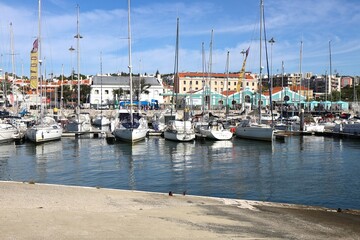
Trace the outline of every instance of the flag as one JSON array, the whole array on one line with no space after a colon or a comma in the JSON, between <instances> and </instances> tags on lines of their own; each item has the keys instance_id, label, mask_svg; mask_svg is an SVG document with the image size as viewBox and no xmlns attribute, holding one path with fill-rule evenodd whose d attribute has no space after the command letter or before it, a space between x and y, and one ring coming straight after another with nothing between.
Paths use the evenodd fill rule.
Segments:
<instances>
[{"instance_id":1,"label":"flag","mask_svg":"<svg viewBox=\"0 0 360 240\"><path fill-rule=\"evenodd\" d=\"M38 39L34 39L36 40L33 43L33 47L30 54L30 85L31 89L37 89L38 87Z\"/></svg>"},{"instance_id":2,"label":"flag","mask_svg":"<svg viewBox=\"0 0 360 240\"><path fill-rule=\"evenodd\" d=\"M237 92L240 92L241 87L242 83L242 79L244 78L245 72L245 68L246 62L249 52L250 47L246 50L245 54L246 52L245 56L241 71L240 70L239 78L237 86Z\"/></svg>"},{"instance_id":3,"label":"flag","mask_svg":"<svg viewBox=\"0 0 360 240\"><path fill-rule=\"evenodd\" d=\"M36 53L38 50L38 39L35 39L34 43L33 41L33 47L31 51L31 53Z\"/></svg>"}]
</instances>

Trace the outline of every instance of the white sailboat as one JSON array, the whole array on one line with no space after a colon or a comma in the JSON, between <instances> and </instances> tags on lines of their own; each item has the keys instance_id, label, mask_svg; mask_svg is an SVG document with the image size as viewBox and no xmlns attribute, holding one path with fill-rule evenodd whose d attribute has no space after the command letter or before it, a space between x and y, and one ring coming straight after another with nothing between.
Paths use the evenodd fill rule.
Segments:
<instances>
[{"instance_id":1,"label":"white sailboat","mask_svg":"<svg viewBox=\"0 0 360 240\"><path fill-rule=\"evenodd\" d=\"M261 100L262 90L261 92L262 86L262 29L264 22L263 18L264 8L263 0L260 0L260 50L259 48L260 56L260 63L259 92L259 105L258 103L259 111L259 118L257 121L253 121L250 119L243 120L236 128L235 135L240 138L244 138L248 139L268 141L272 141L274 137L274 129L269 125L261 123Z\"/></svg>"},{"instance_id":2,"label":"white sailboat","mask_svg":"<svg viewBox=\"0 0 360 240\"><path fill-rule=\"evenodd\" d=\"M217 140L229 140L233 137L233 133L229 129L225 128L224 127L223 123L216 117L212 117L212 119L209 118L206 125L202 123L198 125L198 126L197 130L200 136L206 138L206 139ZM228 68L229 70L229 53L228 51L227 58L227 68L226 66L227 72L227 77L229 73Z\"/></svg>"},{"instance_id":3,"label":"white sailboat","mask_svg":"<svg viewBox=\"0 0 360 240\"><path fill-rule=\"evenodd\" d=\"M100 113L95 116L92 121L93 125L100 127L105 126L111 125L110 124L110 120L103 112L101 107L100 112ZM100 60L100 76L101 80L100 95L100 107L102 104L102 84L102 55L101 53Z\"/></svg>"},{"instance_id":4,"label":"white sailboat","mask_svg":"<svg viewBox=\"0 0 360 240\"><path fill-rule=\"evenodd\" d=\"M19 132L18 128L11 124L4 122L0 122L0 143L11 142L18 138L19 134Z\"/></svg>"},{"instance_id":5,"label":"white sailboat","mask_svg":"<svg viewBox=\"0 0 360 240\"><path fill-rule=\"evenodd\" d=\"M77 88L78 86L77 93L77 105L75 110L75 114L69 117L68 123L66 125L66 130L67 132L76 133L80 133L78 134L85 133L91 131L91 119L89 113L83 112L80 111L80 80L81 82L80 75L80 45L79 41L82 37L79 32L79 5L77 5L77 35L76 33L75 37L77 40Z\"/></svg>"},{"instance_id":6,"label":"white sailboat","mask_svg":"<svg viewBox=\"0 0 360 240\"><path fill-rule=\"evenodd\" d=\"M31 141L35 143L39 143L51 141L56 140L60 140L62 135L63 130L55 120L54 118L50 117L44 117L44 108L42 98L42 82L41 59L41 47L42 43L41 38L41 0L39 0L39 25L38 48L39 69L41 84L41 110L40 115L36 124L26 130L26 138Z\"/></svg>"},{"instance_id":7,"label":"white sailboat","mask_svg":"<svg viewBox=\"0 0 360 240\"><path fill-rule=\"evenodd\" d=\"M181 120L173 120L169 121L168 125L165 130L164 133L164 138L169 140L176 141L191 141L195 139L195 133L193 125L191 121L186 119L187 116L186 111L187 109L185 107L184 113ZM177 19L177 30L176 39L175 62L174 86L173 92L173 94L178 86L179 77L178 74L178 58L179 42L178 37L179 39L179 19ZM177 95L176 93L175 101L175 105L177 105Z\"/></svg>"},{"instance_id":8,"label":"white sailboat","mask_svg":"<svg viewBox=\"0 0 360 240\"><path fill-rule=\"evenodd\" d=\"M130 0L128 0L128 39L129 51L128 55L129 59L129 74L130 96L130 104L129 109L119 109L119 121L112 134L118 139L123 141L132 142L137 142L142 140L146 137L149 130L148 127L148 123L145 117L141 113L139 108L136 112L133 108L133 93L132 70L132 62L131 51L132 53L131 44L131 34L130 13Z\"/></svg>"}]
</instances>

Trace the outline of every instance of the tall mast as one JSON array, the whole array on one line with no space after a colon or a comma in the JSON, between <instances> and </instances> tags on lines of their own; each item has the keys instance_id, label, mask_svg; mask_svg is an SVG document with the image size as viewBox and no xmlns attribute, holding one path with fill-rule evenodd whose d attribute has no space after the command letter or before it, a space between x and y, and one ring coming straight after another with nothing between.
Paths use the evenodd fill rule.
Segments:
<instances>
[{"instance_id":1,"label":"tall mast","mask_svg":"<svg viewBox=\"0 0 360 240\"><path fill-rule=\"evenodd\" d=\"M103 92L102 85L102 75L103 77L102 68L102 52L100 52L100 82L101 86L100 91L100 99L101 115L101 120L103 116L102 115L102 108L103 110L102 103L103 100L102 96ZM102 122L101 123L102 125Z\"/></svg>"},{"instance_id":2,"label":"tall mast","mask_svg":"<svg viewBox=\"0 0 360 240\"><path fill-rule=\"evenodd\" d=\"M260 65L259 88L259 107L259 124L261 121L261 104L262 98L261 100L262 92L262 68L263 70L262 61L262 33L263 15L263 0L261 0L260 3L260 47L259 52L260 54L259 59Z\"/></svg>"},{"instance_id":3,"label":"tall mast","mask_svg":"<svg viewBox=\"0 0 360 240\"><path fill-rule=\"evenodd\" d=\"M210 112L211 108L211 85L212 87L211 80L212 75L211 77L212 65L212 56L213 40L213 31L212 29L211 34L210 48L209 55L209 65L208 69L209 68L208 76L209 90L208 88L209 92L209 96L208 94L209 98L208 109Z\"/></svg>"},{"instance_id":4,"label":"tall mast","mask_svg":"<svg viewBox=\"0 0 360 240\"><path fill-rule=\"evenodd\" d=\"M77 75L78 97L77 102L78 100L78 109L80 106L80 41L79 41L82 37L79 32L79 12L80 8L78 4L77 6L77 33L75 37L73 37L77 39Z\"/></svg>"},{"instance_id":5,"label":"tall mast","mask_svg":"<svg viewBox=\"0 0 360 240\"><path fill-rule=\"evenodd\" d=\"M13 102L15 99L15 93L14 89L15 81L16 80L15 77L15 61L14 44L14 40L13 31L12 22L10 22L10 35L11 51L12 67L12 75L13 77L12 86ZM11 103L14 105L15 105L15 102Z\"/></svg>"},{"instance_id":6,"label":"tall mast","mask_svg":"<svg viewBox=\"0 0 360 240\"><path fill-rule=\"evenodd\" d=\"M42 118L44 109L43 108L43 85L42 66L42 48L41 29L41 0L39 0L38 3L38 54L39 68L40 86L40 109L41 113L40 115Z\"/></svg>"},{"instance_id":7,"label":"tall mast","mask_svg":"<svg viewBox=\"0 0 360 240\"><path fill-rule=\"evenodd\" d=\"M205 104L206 94L205 89L206 91L205 73L206 69L205 64L205 57L204 42L202 42L202 75L203 73L202 80L203 95L202 102L202 110L204 114L205 110Z\"/></svg>"},{"instance_id":8,"label":"tall mast","mask_svg":"<svg viewBox=\"0 0 360 240\"><path fill-rule=\"evenodd\" d=\"M330 71L329 76L330 88L328 88L328 92L330 89L330 101L332 101L332 93L331 95L332 87L332 60L331 45L331 40L329 40L329 63Z\"/></svg>"},{"instance_id":9,"label":"tall mast","mask_svg":"<svg viewBox=\"0 0 360 240\"><path fill-rule=\"evenodd\" d=\"M131 54L132 50L131 41L131 31L130 12L130 0L128 0L128 59L129 76L130 94L130 115L131 125L133 122L132 108L133 102L133 95L132 90L133 86L132 79L132 58Z\"/></svg>"},{"instance_id":10,"label":"tall mast","mask_svg":"<svg viewBox=\"0 0 360 240\"><path fill-rule=\"evenodd\" d=\"M226 86L225 84L226 88L226 99L225 112L226 120L229 113L228 96L228 89L229 73L229 57L230 53L231 52L227 51L226 68Z\"/></svg>"},{"instance_id":11,"label":"tall mast","mask_svg":"<svg viewBox=\"0 0 360 240\"><path fill-rule=\"evenodd\" d=\"M299 112L300 114L300 110L301 104L300 106L301 98L302 82L302 53L303 45L303 41L299 42L301 43L300 48L300 61L299 66L300 74L300 78L299 87L300 85L299 92Z\"/></svg>"},{"instance_id":12,"label":"tall mast","mask_svg":"<svg viewBox=\"0 0 360 240\"><path fill-rule=\"evenodd\" d=\"M179 45L179 18L177 18L177 22L176 37L175 55L174 75L174 82L175 100L175 106L177 106L177 102L179 89L179 72L178 68L179 62L178 63ZM176 107L175 109L177 109Z\"/></svg>"}]
</instances>

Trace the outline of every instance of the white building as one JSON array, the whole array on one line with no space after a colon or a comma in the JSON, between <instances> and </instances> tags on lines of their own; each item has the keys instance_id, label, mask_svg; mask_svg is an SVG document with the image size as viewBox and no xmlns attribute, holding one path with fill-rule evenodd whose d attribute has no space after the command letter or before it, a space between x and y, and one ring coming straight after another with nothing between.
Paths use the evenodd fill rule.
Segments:
<instances>
[{"instance_id":1,"label":"white building","mask_svg":"<svg viewBox=\"0 0 360 240\"><path fill-rule=\"evenodd\" d=\"M130 101L130 89L129 76L106 76L93 76L91 79L90 104L93 108L100 104L112 105L117 101ZM143 93L140 96L140 101L149 103L157 101L158 104L163 104L163 98L161 95L163 92L163 86L160 75L158 75L157 78L153 76L141 76L140 79L144 79L145 84L151 85L147 90L149 94ZM133 90L139 89L139 76L133 76ZM120 96L116 95L115 96L113 91L118 89L122 89L124 93ZM133 100L137 100L136 96L133 92Z\"/></svg>"}]
</instances>

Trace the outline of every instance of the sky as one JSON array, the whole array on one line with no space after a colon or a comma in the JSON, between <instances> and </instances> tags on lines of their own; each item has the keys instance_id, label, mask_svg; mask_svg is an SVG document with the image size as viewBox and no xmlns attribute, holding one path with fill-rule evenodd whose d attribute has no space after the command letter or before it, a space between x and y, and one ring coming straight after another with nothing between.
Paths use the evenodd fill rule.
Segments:
<instances>
[{"instance_id":1,"label":"sky","mask_svg":"<svg viewBox=\"0 0 360 240\"><path fill-rule=\"evenodd\" d=\"M179 71L189 71L196 72L209 71L219 73L240 71L244 56L241 52L250 47L249 54L246 64L246 71L258 73L261 65L266 67L265 55L260 65L259 55L260 41L259 26L260 0L131 0L131 50L133 73L154 74L157 70L162 74L174 73L176 34L176 19L179 18ZM360 75L360 0L264 0L266 39L274 38L275 43L267 45L269 73L282 74L282 61L285 73L304 73L309 72L319 75L331 72L343 75ZM57 76L63 72L66 76L70 75L72 69L86 75L127 72L129 63L128 26L128 0L103 0L99 1L79 0L42 0L41 15L41 28L43 71L49 77L51 73ZM30 53L34 41L38 35L38 0L0 0L1 15L0 20L0 51L1 55L0 66L3 72L14 72L18 75L29 76ZM78 43L74 37L77 33L77 26L82 37ZM77 14L79 8L79 20L77 24ZM71 46L77 50L68 51Z\"/></svg>"}]
</instances>

